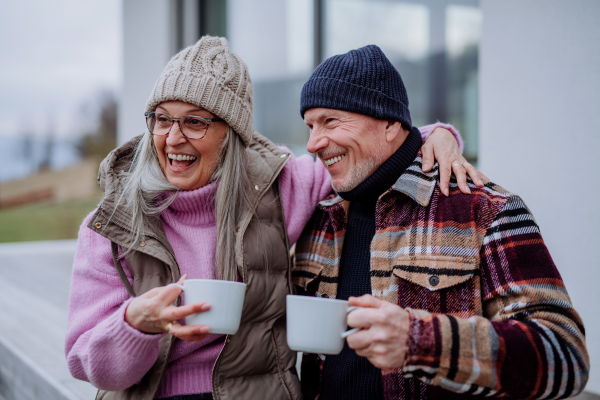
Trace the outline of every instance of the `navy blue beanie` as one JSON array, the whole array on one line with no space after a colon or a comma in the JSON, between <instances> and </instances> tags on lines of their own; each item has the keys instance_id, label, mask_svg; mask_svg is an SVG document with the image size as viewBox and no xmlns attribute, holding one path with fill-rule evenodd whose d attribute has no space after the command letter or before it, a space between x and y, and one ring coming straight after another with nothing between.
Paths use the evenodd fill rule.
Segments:
<instances>
[{"instance_id":1,"label":"navy blue beanie","mask_svg":"<svg viewBox=\"0 0 600 400\"><path fill-rule=\"evenodd\" d=\"M379 47L375 45L369 45L341 55L332 56L318 66L303 87L301 95L301 117L308 110L312 108L328 108L348 111L370 116L376 119L398 121L410 128L412 124L409 110L407 93L400 75Z\"/></svg>"}]
</instances>

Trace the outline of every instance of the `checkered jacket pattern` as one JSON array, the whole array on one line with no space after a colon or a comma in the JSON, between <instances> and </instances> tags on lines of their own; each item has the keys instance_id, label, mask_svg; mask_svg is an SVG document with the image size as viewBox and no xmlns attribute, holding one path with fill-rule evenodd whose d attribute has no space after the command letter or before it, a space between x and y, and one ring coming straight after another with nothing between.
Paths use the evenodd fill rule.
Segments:
<instances>
[{"instance_id":1,"label":"checkered jacket pattern","mask_svg":"<svg viewBox=\"0 0 600 400\"><path fill-rule=\"evenodd\" d=\"M563 282L542 239L538 225L521 198L490 182L480 189L468 181L472 195L461 194L453 177L448 198L440 192L437 164L429 174L421 171L421 153L412 164L378 200L375 214L376 232L371 243L371 275L372 295L405 308L410 316L408 351L403 369L382 370L385 399L449 399L476 396L490 396L520 399L570 397L582 391L587 381L589 366L582 321L572 305ZM320 204L296 246L294 283L309 295L336 298L339 267L345 232L348 203L333 195ZM305 354L302 370L302 380L305 399L318 398L324 355Z\"/></svg>"}]
</instances>

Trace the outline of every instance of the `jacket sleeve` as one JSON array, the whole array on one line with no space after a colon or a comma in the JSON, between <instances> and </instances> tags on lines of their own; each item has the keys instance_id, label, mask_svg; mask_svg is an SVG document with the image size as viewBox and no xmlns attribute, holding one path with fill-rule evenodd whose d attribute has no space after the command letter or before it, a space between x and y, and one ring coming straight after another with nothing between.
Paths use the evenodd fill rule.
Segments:
<instances>
[{"instance_id":1,"label":"jacket sleeve","mask_svg":"<svg viewBox=\"0 0 600 400\"><path fill-rule=\"evenodd\" d=\"M518 398L564 398L575 395L583 390L588 379L589 359L586 348L582 320L573 307L562 280L543 241L537 224L526 206L518 196L511 196L486 232L480 252L480 270L483 315L465 319L445 314L431 314L421 311L409 310L410 320L408 351L403 371L405 376L417 378L429 384L437 385L454 392Z\"/></svg>"},{"instance_id":2,"label":"jacket sleeve","mask_svg":"<svg viewBox=\"0 0 600 400\"><path fill-rule=\"evenodd\" d=\"M297 158L292 156L283 169L279 177L279 187L290 245L296 242L319 202L332 192L330 177L325 167L321 161L308 155L304 155ZM461 151L463 147L463 142L457 130L452 125L437 123L418 128L424 143L437 127L448 129L454 136ZM286 151L291 153L289 149L281 147Z\"/></svg>"},{"instance_id":3,"label":"jacket sleeve","mask_svg":"<svg viewBox=\"0 0 600 400\"><path fill-rule=\"evenodd\" d=\"M68 323L65 346L68 369L75 378L90 382L99 389L110 390L124 390L139 381L157 360L159 349L159 340L164 334L151 335L143 333L131 327L124 319L125 311L131 300L113 265L110 241L89 229L87 225L92 217L93 212L84 221L80 229L78 243L73 268L68 310ZM131 281L128 270L124 268L128 277Z\"/></svg>"}]
</instances>

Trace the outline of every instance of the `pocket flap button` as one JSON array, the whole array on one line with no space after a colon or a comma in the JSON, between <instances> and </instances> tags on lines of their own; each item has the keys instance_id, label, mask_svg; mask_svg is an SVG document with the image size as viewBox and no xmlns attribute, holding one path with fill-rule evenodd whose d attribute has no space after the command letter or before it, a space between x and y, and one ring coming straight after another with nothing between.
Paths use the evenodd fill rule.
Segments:
<instances>
[{"instance_id":1,"label":"pocket flap button","mask_svg":"<svg viewBox=\"0 0 600 400\"><path fill-rule=\"evenodd\" d=\"M99 229L103 226L102 225L100 222L97 222L95 225L96 228Z\"/></svg>"},{"instance_id":2,"label":"pocket flap button","mask_svg":"<svg viewBox=\"0 0 600 400\"><path fill-rule=\"evenodd\" d=\"M439 284L440 280L438 276L431 276L429 279L429 283L433 286L437 286Z\"/></svg>"}]
</instances>

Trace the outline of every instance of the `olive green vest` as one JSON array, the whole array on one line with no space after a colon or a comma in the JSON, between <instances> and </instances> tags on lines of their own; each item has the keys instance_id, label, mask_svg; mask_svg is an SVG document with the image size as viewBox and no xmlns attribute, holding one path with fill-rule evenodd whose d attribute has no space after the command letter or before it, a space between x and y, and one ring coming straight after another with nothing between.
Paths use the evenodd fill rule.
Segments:
<instances>
[{"instance_id":1,"label":"olive green vest","mask_svg":"<svg viewBox=\"0 0 600 400\"><path fill-rule=\"evenodd\" d=\"M295 367L296 355L287 345L285 327L285 311L286 297L292 290L288 237L276 179L289 158L289 154L284 152L267 139L255 132L248 151L249 176L254 189L253 208L246 211L236 232L236 259L239 272L247 286L240 327L236 335L228 335L212 371L212 391L215 399L302 399L301 390ZM142 294L155 287L178 281L180 277L180 270L172 248L167 239L160 219L152 220L145 229L146 237L142 243L131 243L128 216L121 207L114 209L123 172L128 170L138 137L113 151L101 164L98 180L106 194L88 227L111 241L116 269L131 296ZM153 399L159 387L175 339L169 334L161 339L158 360L140 382L125 390L116 392L100 390L96 398L106 400ZM136 250L126 254L125 258L133 279L133 287L126 279L117 255L118 246Z\"/></svg>"}]
</instances>

